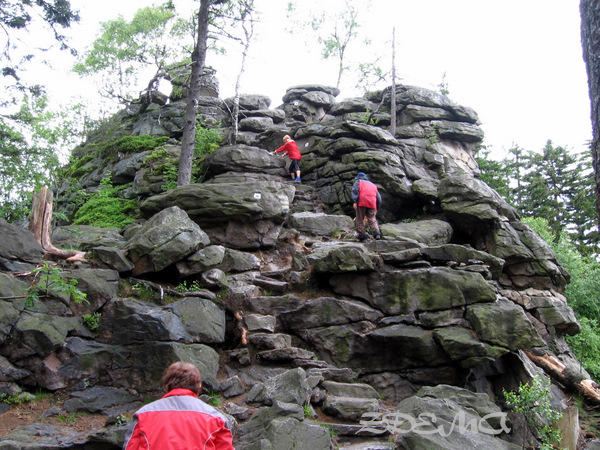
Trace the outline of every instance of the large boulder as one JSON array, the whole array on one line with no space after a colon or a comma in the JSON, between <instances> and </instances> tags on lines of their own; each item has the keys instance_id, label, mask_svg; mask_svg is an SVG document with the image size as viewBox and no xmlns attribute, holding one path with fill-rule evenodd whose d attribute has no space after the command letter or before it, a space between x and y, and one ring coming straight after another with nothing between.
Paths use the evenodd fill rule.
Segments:
<instances>
[{"instance_id":1,"label":"large boulder","mask_svg":"<svg viewBox=\"0 0 600 450\"><path fill-rule=\"evenodd\" d=\"M254 385L246 397L244 401L251 404L260 403L269 406L273 405L276 401L288 403L293 403L302 406L307 403L310 395L305 372L302 368L297 368L268 379L263 383Z\"/></svg>"},{"instance_id":2,"label":"large boulder","mask_svg":"<svg viewBox=\"0 0 600 450\"><path fill-rule=\"evenodd\" d=\"M11 271L18 271L31 270L35 265L40 263L44 255L44 251L39 243L35 240L34 235L30 232L13 224L8 223L4 219L0 219L0 235L3 237L0 241L0 269Z\"/></svg>"},{"instance_id":3,"label":"large boulder","mask_svg":"<svg viewBox=\"0 0 600 450\"><path fill-rule=\"evenodd\" d=\"M206 177L209 179L220 174L230 172L235 172L263 174L267 174L276 176L285 174L285 159L272 155L264 149L256 147L240 144L221 147L205 158Z\"/></svg>"},{"instance_id":4,"label":"large boulder","mask_svg":"<svg viewBox=\"0 0 600 450\"><path fill-rule=\"evenodd\" d=\"M330 236L337 232L346 231L350 231L354 229L354 222L350 217L343 215L331 215L322 213L306 212L298 212L290 215L289 226L309 236Z\"/></svg>"},{"instance_id":5,"label":"large boulder","mask_svg":"<svg viewBox=\"0 0 600 450\"><path fill-rule=\"evenodd\" d=\"M105 341L114 344L132 344L156 341L167 341L214 344L223 342L225 337L225 313L211 301L195 297L189 297L163 307L142 301L127 299L116 299L109 302L104 309L100 327L107 330L103 333Z\"/></svg>"},{"instance_id":6,"label":"large boulder","mask_svg":"<svg viewBox=\"0 0 600 450\"><path fill-rule=\"evenodd\" d=\"M172 206L162 210L149 219L126 243L125 248L128 257L134 264L133 274L137 275L149 272L158 272L184 258L210 243L208 236L188 216L185 211L177 206Z\"/></svg>"},{"instance_id":7,"label":"large boulder","mask_svg":"<svg viewBox=\"0 0 600 450\"><path fill-rule=\"evenodd\" d=\"M226 273L233 272L242 272L260 269L260 262L259 258L250 253L227 248L219 245L210 245L190 255L186 260L177 263L177 270L182 277L187 277L213 269L217 269Z\"/></svg>"},{"instance_id":8,"label":"large boulder","mask_svg":"<svg viewBox=\"0 0 600 450\"><path fill-rule=\"evenodd\" d=\"M368 306L361 302L326 297L308 300L298 308L290 308L290 310L278 315L277 320L285 330L300 330L340 324L358 322L364 320L376 322L384 316L381 312Z\"/></svg>"},{"instance_id":9,"label":"large boulder","mask_svg":"<svg viewBox=\"0 0 600 450\"><path fill-rule=\"evenodd\" d=\"M414 222L391 224L384 224L380 226L382 233L386 236L390 236L395 238L410 239L429 245L435 245L446 244L451 241L453 234L453 229L451 224L445 221L437 219L423 220Z\"/></svg>"},{"instance_id":10,"label":"large boulder","mask_svg":"<svg viewBox=\"0 0 600 450\"><path fill-rule=\"evenodd\" d=\"M362 321L357 323L304 330L298 332L304 339L317 349L319 356L323 359L333 361L335 365L369 373L398 370L424 366L440 366L450 362L449 358L435 342L431 334L417 326L397 325L392 325L377 329L373 323Z\"/></svg>"},{"instance_id":11,"label":"large boulder","mask_svg":"<svg viewBox=\"0 0 600 450\"><path fill-rule=\"evenodd\" d=\"M488 226L501 221L518 219L517 211L510 205L495 191L482 181L475 178L469 174L464 173L444 176L438 186L440 202L444 212L453 224L464 230L469 231L474 227Z\"/></svg>"},{"instance_id":12,"label":"large boulder","mask_svg":"<svg viewBox=\"0 0 600 450\"><path fill-rule=\"evenodd\" d=\"M308 259L315 271L322 273L336 273L366 271L373 271L374 265L366 248L360 244L342 244L340 245L324 245L316 247L308 257Z\"/></svg>"},{"instance_id":13,"label":"large boulder","mask_svg":"<svg viewBox=\"0 0 600 450\"><path fill-rule=\"evenodd\" d=\"M335 292L364 300L387 315L408 314L417 311L435 311L463 307L470 304L492 302L496 299L495 289L478 273L460 271L442 267L394 271L385 273L359 274L348 275L344 274L334 275L330 278L330 284Z\"/></svg>"},{"instance_id":14,"label":"large boulder","mask_svg":"<svg viewBox=\"0 0 600 450\"><path fill-rule=\"evenodd\" d=\"M304 419L304 413L302 407L296 404L276 401L273 406L260 408L250 419L239 428L239 439L237 448L248 450L260 450L264 449L281 450L287 450L291 449L304 450L330 449L333 445L329 430L324 426L312 421Z\"/></svg>"},{"instance_id":15,"label":"large boulder","mask_svg":"<svg viewBox=\"0 0 600 450\"><path fill-rule=\"evenodd\" d=\"M493 303L483 304L474 304L467 307L466 317L473 325L480 340L496 346L507 348L513 351L546 345L521 307L508 300L500 300Z\"/></svg>"},{"instance_id":16,"label":"large boulder","mask_svg":"<svg viewBox=\"0 0 600 450\"><path fill-rule=\"evenodd\" d=\"M499 436L510 432L512 427L506 413L493 403L486 394L475 393L454 386L438 385L439 386L422 388L416 395L401 401L396 410L396 421L390 416L391 421L387 423L388 431L396 434L395 443L402 448L431 448L452 450L458 448L483 448L493 450L515 450L520 447L500 439Z\"/></svg>"},{"instance_id":17,"label":"large boulder","mask_svg":"<svg viewBox=\"0 0 600 450\"><path fill-rule=\"evenodd\" d=\"M147 216L152 215L170 205L175 205L185 211L193 221L200 225L213 241L236 249L256 249L275 245L283 223L289 211L289 204L293 198L295 190L294 186L278 182L257 181L238 183L208 183L183 186L149 198L140 205L141 212Z\"/></svg>"}]
</instances>

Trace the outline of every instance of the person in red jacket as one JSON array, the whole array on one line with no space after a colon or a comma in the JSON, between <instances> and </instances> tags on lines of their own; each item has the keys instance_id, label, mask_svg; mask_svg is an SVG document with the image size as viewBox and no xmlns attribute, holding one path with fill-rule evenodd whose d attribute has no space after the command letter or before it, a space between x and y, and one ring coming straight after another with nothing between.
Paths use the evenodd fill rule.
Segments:
<instances>
[{"instance_id":1,"label":"person in red jacket","mask_svg":"<svg viewBox=\"0 0 600 450\"><path fill-rule=\"evenodd\" d=\"M284 152L282 156L288 155L291 161L289 168L289 172L292 180L297 182L301 182L301 173L300 166L301 154L299 149L296 143L288 134L283 137L285 144L274 151L270 154L280 153L278 152Z\"/></svg>"},{"instance_id":2,"label":"person in red jacket","mask_svg":"<svg viewBox=\"0 0 600 450\"><path fill-rule=\"evenodd\" d=\"M125 450L172 450L187 449L234 450L231 433L227 426L225 418L218 410L201 401L198 397L201 391L202 382L198 368L193 364L181 362L176 362L167 369L162 381L164 387L167 394L160 399L150 403L140 409L134 414L133 421L127 431L123 448Z\"/></svg>"},{"instance_id":3,"label":"person in red jacket","mask_svg":"<svg viewBox=\"0 0 600 450\"><path fill-rule=\"evenodd\" d=\"M380 231L376 216L378 210L381 204L381 197L375 184L369 181L365 173L359 172L355 178L351 193L353 201L353 206L356 211L356 216L355 223L359 241L364 241L368 238L365 227L365 217L375 239L382 239L382 234Z\"/></svg>"}]
</instances>

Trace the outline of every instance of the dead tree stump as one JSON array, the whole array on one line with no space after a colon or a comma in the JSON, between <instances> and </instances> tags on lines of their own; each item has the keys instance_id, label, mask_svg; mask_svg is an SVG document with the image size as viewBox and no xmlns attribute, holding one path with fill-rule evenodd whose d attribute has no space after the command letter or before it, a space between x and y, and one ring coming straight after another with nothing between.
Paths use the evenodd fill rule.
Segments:
<instances>
[{"instance_id":1,"label":"dead tree stump","mask_svg":"<svg viewBox=\"0 0 600 450\"><path fill-rule=\"evenodd\" d=\"M51 224L53 204L53 192L45 187L42 187L40 191L34 193L31 210L29 229L33 234L36 240L45 252L45 257L65 259L69 261L79 260L83 260L85 256L85 252L74 250L65 251L54 246L51 242Z\"/></svg>"}]
</instances>

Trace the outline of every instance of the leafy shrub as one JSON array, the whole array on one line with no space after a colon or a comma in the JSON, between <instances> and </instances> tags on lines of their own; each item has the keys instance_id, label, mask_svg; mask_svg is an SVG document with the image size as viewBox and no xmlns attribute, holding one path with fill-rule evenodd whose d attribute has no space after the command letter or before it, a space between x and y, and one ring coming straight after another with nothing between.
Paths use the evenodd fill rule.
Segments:
<instances>
[{"instance_id":1,"label":"leafy shrub","mask_svg":"<svg viewBox=\"0 0 600 450\"><path fill-rule=\"evenodd\" d=\"M129 200L118 197L118 192L124 188L123 186L119 188L112 187L110 181L110 177L102 180L100 190L92 195L77 211L74 218L73 224L78 225L87 225L105 228L121 228L131 223L135 219L134 212L138 203L134 200Z\"/></svg>"},{"instance_id":2,"label":"leafy shrub","mask_svg":"<svg viewBox=\"0 0 600 450\"><path fill-rule=\"evenodd\" d=\"M137 153L154 149L164 144L169 138L165 136L157 136L143 135L133 136L129 135L105 143L102 147L102 153L106 155L120 153Z\"/></svg>"},{"instance_id":3,"label":"leafy shrub","mask_svg":"<svg viewBox=\"0 0 600 450\"><path fill-rule=\"evenodd\" d=\"M213 153L220 145L222 138L216 128L210 128L204 123L197 127L195 135L195 154L198 156L207 155Z\"/></svg>"},{"instance_id":4,"label":"leafy shrub","mask_svg":"<svg viewBox=\"0 0 600 450\"><path fill-rule=\"evenodd\" d=\"M591 258L581 256L565 233L561 233L557 242L554 242L548 223L545 219L537 218L527 218L523 221L533 228L550 246L555 253L558 261L571 274L571 280L565 290L564 294L582 327L580 335L565 337L576 357L595 380L600 380L600 263Z\"/></svg>"},{"instance_id":5,"label":"leafy shrub","mask_svg":"<svg viewBox=\"0 0 600 450\"><path fill-rule=\"evenodd\" d=\"M561 437L561 432L553 426L562 416L561 412L551 407L550 386L550 379L537 377L528 382L520 384L516 392L508 392L503 389L503 393L506 403L513 412L522 413L526 420L528 425L533 432L537 432L542 444L541 449L550 450L554 449L553 444L559 444Z\"/></svg>"},{"instance_id":6,"label":"leafy shrub","mask_svg":"<svg viewBox=\"0 0 600 450\"><path fill-rule=\"evenodd\" d=\"M87 302L87 295L76 287L77 283L77 279L68 279L64 277L60 268L45 263L31 271L34 275L34 280L27 292L26 305L33 306L40 296L65 295L70 299L78 303Z\"/></svg>"},{"instance_id":7,"label":"leafy shrub","mask_svg":"<svg viewBox=\"0 0 600 450\"><path fill-rule=\"evenodd\" d=\"M600 380L600 326L597 322L586 317L581 317L579 321L581 325L581 333L574 336L566 336L565 339L576 356L583 366L594 380Z\"/></svg>"},{"instance_id":8,"label":"leafy shrub","mask_svg":"<svg viewBox=\"0 0 600 450\"><path fill-rule=\"evenodd\" d=\"M164 191L175 188L177 186L178 162L165 148L157 148L150 153L145 159L146 164L148 164L152 174L162 176L164 183L161 187Z\"/></svg>"}]
</instances>

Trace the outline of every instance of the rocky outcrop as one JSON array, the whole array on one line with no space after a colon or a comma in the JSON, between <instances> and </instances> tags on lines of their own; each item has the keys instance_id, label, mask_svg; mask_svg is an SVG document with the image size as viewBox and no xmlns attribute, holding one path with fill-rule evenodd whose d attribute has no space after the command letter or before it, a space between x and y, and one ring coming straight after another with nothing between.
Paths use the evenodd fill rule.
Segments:
<instances>
[{"instance_id":1,"label":"rocky outcrop","mask_svg":"<svg viewBox=\"0 0 600 450\"><path fill-rule=\"evenodd\" d=\"M23 298L31 281L18 273L42 261L28 234L12 224L0 223L19 242L0 242L0 348L1 388L16 385L71 393L62 409L131 415L143 397L156 396L162 370L174 360L187 360L200 366L206 391L221 398L221 408L230 418L237 449L280 448L330 449L333 444L341 448L514 448L518 423L507 421L500 393L537 374L522 349L559 358L569 367L577 366L562 336L579 332L580 326L562 294L569 277L545 242L520 220L515 210L479 179L473 150L483 140L476 113L434 92L412 86L398 86L397 135L390 135L389 89L362 98L335 102L338 90L316 84L289 88L281 106L271 111L268 97L244 96L238 144L222 146L204 159L204 182L160 192L161 180L136 184L135 180L149 180L144 158L129 154L127 162L108 162L84 183L112 173L133 186L123 190L124 196L140 195L140 220L120 231L64 225L55 231L54 239L89 252L81 267L64 267L63 275L87 293L89 304L74 305L67 296L52 295L31 305ZM379 214L384 239L355 242L351 187L357 171L366 172L379 187L384 202ZM41 438L33 448L68 448L120 448L125 427L116 425L63 440ZM155 130L155 111L145 111L130 125L132 134L146 132L177 139L181 128L174 101L161 107L160 130ZM288 181L284 160L269 154L287 133L294 136L302 152L302 184ZM65 431L40 424L0 437L0 445L29 445L36 433L59 435ZM228 120L219 98L210 96L198 106L200 115ZM460 413L469 427L446 434ZM399 430L398 417L410 418L420 426ZM90 329L90 315L97 314L98 328ZM164 148L177 157L175 141ZM557 388L554 404L566 401Z\"/></svg>"}]
</instances>

